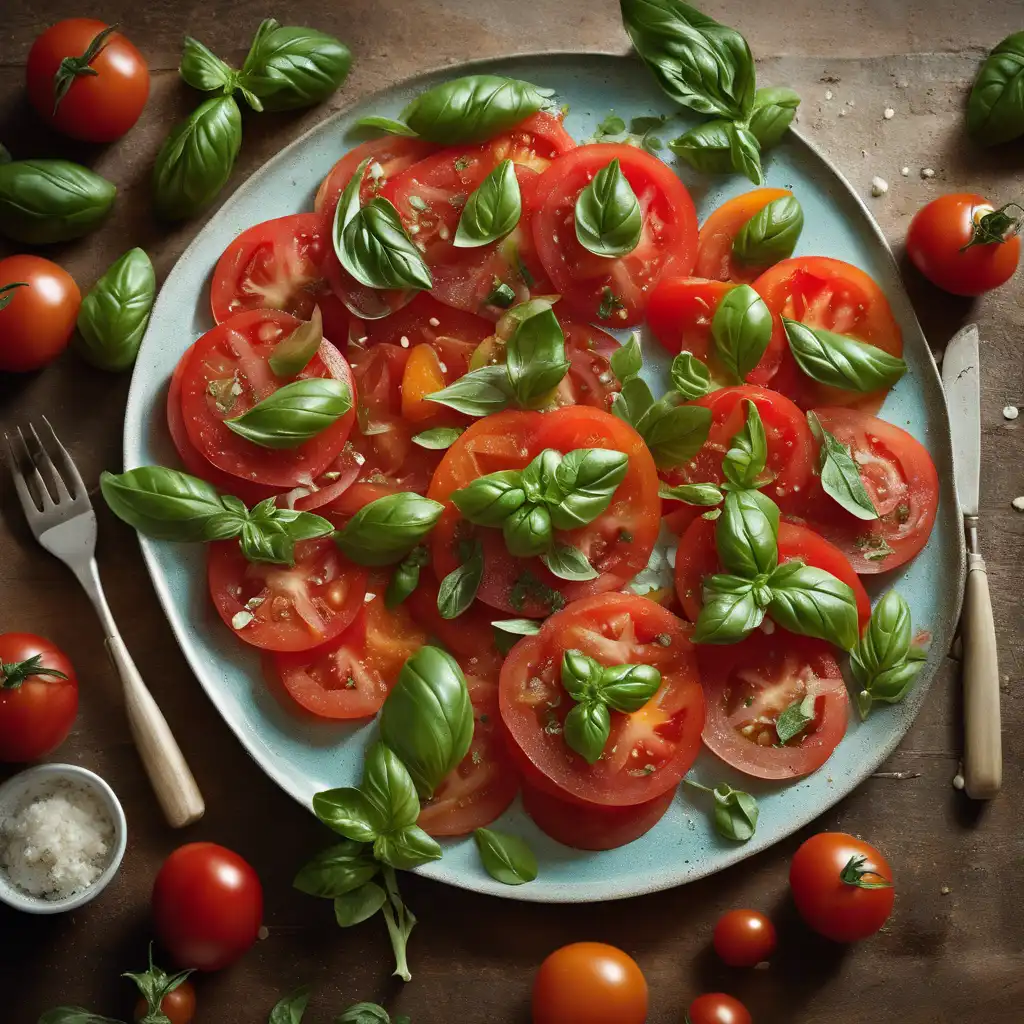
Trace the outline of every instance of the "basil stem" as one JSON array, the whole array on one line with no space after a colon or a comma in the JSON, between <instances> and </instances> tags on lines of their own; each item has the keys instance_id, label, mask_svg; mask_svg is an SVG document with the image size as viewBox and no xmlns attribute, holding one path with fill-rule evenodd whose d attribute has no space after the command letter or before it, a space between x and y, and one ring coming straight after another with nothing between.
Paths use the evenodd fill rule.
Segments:
<instances>
[{"instance_id":1,"label":"basil stem","mask_svg":"<svg viewBox=\"0 0 1024 1024\"><path fill-rule=\"evenodd\" d=\"M764 484L768 450L765 430L755 401L746 398L747 414L743 427L730 441L730 445L723 459L722 468L723 474L731 485L743 489L755 488Z\"/></svg>"},{"instance_id":2,"label":"basil stem","mask_svg":"<svg viewBox=\"0 0 1024 1024\"><path fill-rule=\"evenodd\" d=\"M521 194L513 162L505 158L470 195L463 208L453 242L454 246L464 248L481 246L494 242L510 233L519 221L522 210Z\"/></svg>"},{"instance_id":3,"label":"basil stem","mask_svg":"<svg viewBox=\"0 0 1024 1024\"><path fill-rule=\"evenodd\" d=\"M479 540L474 540L468 555L460 565L441 580L437 602L439 612L444 619L454 619L464 613L471 605L476 595L483 577L484 563L482 546Z\"/></svg>"},{"instance_id":4,"label":"basil stem","mask_svg":"<svg viewBox=\"0 0 1024 1024\"><path fill-rule=\"evenodd\" d=\"M735 237L732 248L733 257L744 266L765 269L782 260L792 256L804 225L804 218L802 208L798 200L790 195L772 200L746 222Z\"/></svg>"},{"instance_id":5,"label":"basil stem","mask_svg":"<svg viewBox=\"0 0 1024 1024\"><path fill-rule=\"evenodd\" d=\"M714 390L708 366L689 352L682 352L673 359L670 370L670 379L673 386L683 399L689 401L696 400L703 397Z\"/></svg>"},{"instance_id":6,"label":"basil stem","mask_svg":"<svg viewBox=\"0 0 1024 1024\"><path fill-rule=\"evenodd\" d=\"M477 828L474 832L474 839L484 868L494 879L508 885L520 885L535 880L538 874L538 865L535 855L523 839L487 828Z\"/></svg>"},{"instance_id":7,"label":"basil stem","mask_svg":"<svg viewBox=\"0 0 1024 1024\"><path fill-rule=\"evenodd\" d=\"M618 159L614 159L597 173L589 184L582 190L575 204L575 230L577 239L583 247L596 255L611 258L623 257L634 250L639 242L643 227L642 213L639 202L629 182L621 170Z\"/></svg>"},{"instance_id":8,"label":"basil stem","mask_svg":"<svg viewBox=\"0 0 1024 1024\"><path fill-rule=\"evenodd\" d=\"M776 623L789 631L826 640L845 650L851 650L858 641L858 619L857 604L852 588L826 571L815 566L805 565L799 560L792 560L777 567L771 575L768 584L772 597L767 611Z\"/></svg>"},{"instance_id":9,"label":"basil stem","mask_svg":"<svg viewBox=\"0 0 1024 1024\"><path fill-rule=\"evenodd\" d=\"M295 381L281 387L240 416L222 421L230 430L254 444L275 450L296 448L329 428L353 408L351 391L345 382L329 378L312 377Z\"/></svg>"},{"instance_id":10,"label":"basil stem","mask_svg":"<svg viewBox=\"0 0 1024 1024\"><path fill-rule=\"evenodd\" d=\"M749 119L749 128L759 142L762 150L773 147L780 142L794 118L801 101L799 95L792 89L785 87L764 87L756 91Z\"/></svg>"},{"instance_id":11,"label":"basil stem","mask_svg":"<svg viewBox=\"0 0 1024 1024\"><path fill-rule=\"evenodd\" d=\"M442 504L413 492L401 492L381 497L361 508L335 536L335 543L349 559L361 565L382 566L400 561L427 536L445 510Z\"/></svg>"},{"instance_id":12,"label":"basil stem","mask_svg":"<svg viewBox=\"0 0 1024 1024\"><path fill-rule=\"evenodd\" d=\"M711 323L711 331L719 358L737 383L742 383L750 372L759 364L770 342L773 328L772 314L761 296L749 285L743 284L730 289L718 304Z\"/></svg>"},{"instance_id":13,"label":"basil stem","mask_svg":"<svg viewBox=\"0 0 1024 1024\"><path fill-rule=\"evenodd\" d=\"M1008 142L1024 134L1024 31L1011 34L994 48L982 65L971 91L967 109L967 124L969 132L982 145L989 146Z\"/></svg>"},{"instance_id":14,"label":"basil stem","mask_svg":"<svg viewBox=\"0 0 1024 1024\"><path fill-rule=\"evenodd\" d=\"M300 323L292 332L276 344L268 360L268 364L275 375L282 378L293 378L303 371L313 357L317 354L324 339L322 316L319 307L315 305L309 321Z\"/></svg>"},{"instance_id":15,"label":"basil stem","mask_svg":"<svg viewBox=\"0 0 1024 1024\"><path fill-rule=\"evenodd\" d=\"M874 520L878 518L878 513L865 486L849 448L823 427L816 413L808 410L806 417L812 433L820 445L818 468L822 489L849 513L862 520Z\"/></svg>"},{"instance_id":16,"label":"basil stem","mask_svg":"<svg viewBox=\"0 0 1024 1024\"><path fill-rule=\"evenodd\" d=\"M237 84L238 75L230 66L218 57L206 46L192 37L186 35L179 67L179 72L183 80L195 89L206 92L220 92L230 96Z\"/></svg>"},{"instance_id":17,"label":"basil stem","mask_svg":"<svg viewBox=\"0 0 1024 1024\"><path fill-rule=\"evenodd\" d=\"M310 996L310 986L302 986L284 997L275 1005L270 1014L268 1024L301 1024L302 1018L306 1010Z\"/></svg>"},{"instance_id":18,"label":"basil stem","mask_svg":"<svg viewBox=\"0 0 1024 1024\"><path fill-rule=\"evenodd\" d=\"M856 392L867 393L892 387L908 371L904 359L892 355L877 347L850 337L810 327L800 322L782 317L792 354L802 371L819 383Z\"/></svg>"}]
</instances>

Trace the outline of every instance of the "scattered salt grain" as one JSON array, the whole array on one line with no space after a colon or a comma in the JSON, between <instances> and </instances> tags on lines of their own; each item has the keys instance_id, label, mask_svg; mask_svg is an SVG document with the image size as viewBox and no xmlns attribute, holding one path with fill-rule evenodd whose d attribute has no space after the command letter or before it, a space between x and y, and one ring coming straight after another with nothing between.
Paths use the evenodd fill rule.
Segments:
<instances>
[{"instance_id":1,"label":"scattered salt grain","mask_svg":"<svg viewBox=\"0 0 1024 1024\"><path fill-rule=\"evenodd\" d=\"M440 326L440 321L436 317L432 317L427 321L431 327L436 328Z\"/></svg>"},{"instance_id":2,"label":"scattered salt grain","mask_svg":"<svg viewBox=\"0 0 1024 1024\"><path fill-rule=\"evenodd\" d=\"M881 196L888 192L889 188L888 182L878 176L872 177L871 186L871 192L872 196L877 197Z\"/></svg>"},{"instance_id":3,"label":"scattered salt grain","mask_svg":"<svg viewBox=\"0 0 1024 1024\"><path fill-rule=\"evenodd\" d=\"M930 179L934 177L936 172L931 167L926 167L921 169L920 174L921 178L926 179Z\"/></svg>"},{"instance_id":4,"label":"scattered salt grain","mask_svg":"<svg viewBox=\"0 0 1024 1024\"><path fill-rule=\"evenodd\" d=\"M830 89L825 91L825 98L827 102L833 99L833 93Z\"/></svg>"},{"instance_id":5,"label":"scattered salt grain","mask_svg":"<svg viewBox=\"0 0 1024 1024\"><path fill-rule=\"evenodd\" d=\"M262 941L268 938L269 934L269 930L265 925L261 925L257 933L257 938Z\"/></svg>"},{"instance_id":6,"label":"scattered salt grain","mask_svg":"<svg viewBox=\"0 0 1024 1024\"><path fill-rule=\"evenodd\" d=\"M840 109L838 116L843 117L847 116L847 112L845 109L841 110Z\"/></svg>"},{"instance_id":7,"label":"scattered salt grain","mask_svg":"<svg viewBox=\"0 0 1024 1024\"><path fill-rule=\"evenodd\" d=\"M901 168L901 175L905 177L909 176L910 170L909 166L905 166Z\"/></svg>"},{"instance_id":8,"label":"scattered salt grain","mask_svg":"<svg viewBox=\"0 0 1024 1024\"><path fill-rule=\"evenodd\" d=\"M403 348L410 348L410 342L408 337L403 334L400 338L400 346Z\"/></svg>"},{"instance_id":9,"label":"scattered salt grain","mask_svg":"<svg viewBox=\"0 0 1024 1024\"><path fill-rule=\"evenodd\" d=\"M1011 504L1014 509L1020 512L1024 512L1024 495L1013 498Z\"/></svg>"},{"instance_id":10,"label":"scattered salt grain","mask_svg":"<svg viewBox=\"0 0 1024 1024\"><path fill-rule=\"evenodd\" d=\"M895 110L891 107L886 107L883 112L883 118L887 120L891 120L895 115Z\"/></svg>"},{"instance_id":11,"label":"scattered salt grain","mask_svg":"<svg viewBox=\"0 0 1024 1024\"><path fill-rule=\"evenodd\" d=\"M1019 411L1016 406L1008 405L1003 408L1002 413L1004 419L1011 421L1016 420L1019 415Z\"/></svg>"},{"instance_id":12,"label":"scattered salt grain","mask_svg":"<svg viewBox=\"0 0 1024 1024\"><path fill-rule=\"evenodd\" d=\"M250 610L242 609L233 615L231 622L232 627L236 630L242 630L254 620L254 616Z\"/></svg>"}]
</instances>

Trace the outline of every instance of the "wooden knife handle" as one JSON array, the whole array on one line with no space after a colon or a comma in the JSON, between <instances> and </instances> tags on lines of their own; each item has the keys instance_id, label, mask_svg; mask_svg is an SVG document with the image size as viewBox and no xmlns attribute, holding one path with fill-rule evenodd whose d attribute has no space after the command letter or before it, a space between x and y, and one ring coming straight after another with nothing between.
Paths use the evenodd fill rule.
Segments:
<instances>
[{"instance_id":1,"label":"wooden knife handle","mask_svg":"<svg viewBox=\"0 0 1024 1024\"><path fill-rule=\"evenodd\" d=\"M965 729L964 752L964 778L967 795L976 800L989 800L1001 790L1002 772L999 675L995 630L985 562L981 556L973 553L968 555L968 572L961 628L963 652L963 684Z\"/></svg>"}]
</instances>

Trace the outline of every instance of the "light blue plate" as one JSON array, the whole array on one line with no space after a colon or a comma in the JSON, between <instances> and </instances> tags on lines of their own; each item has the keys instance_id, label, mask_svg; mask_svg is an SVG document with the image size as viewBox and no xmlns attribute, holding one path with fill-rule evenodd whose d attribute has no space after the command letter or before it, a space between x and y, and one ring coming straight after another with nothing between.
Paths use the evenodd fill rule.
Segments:
<instances>
[{"instance_id":1,"label":"light blue plate","mask_svg":"<svg viewBox=\"0 0 1024 1024\"><path fill-rule=\"evenodd\" d=\"M915 626L930 628L933 638L929 660L912 695L901 705L876 711L864 725L852 718L847 735L823 770L789 786L757 784L702 754L695 775L705 782L727 782L756 793L762 810L756 836L746 844L730 843L713 833L705 801L691 802L684 786L666 816L650 833L625 848L597 854L574 851L547 839L515 804L497 826L525 837L539 856L540 874L534 884L503 887L481 869L472 840L447 843L443 859L419 869L423 875L461 887L515 899L550 902L607 900L667 888L713 873L778 841L833 805L875 769L899 742L925 699L938 664L948 650L959 610L965 555L954 491L949 428L939 376L883 235L845 179L811 145L792 132L766 159L767 185L791 188L802 204L807 222L796 253L836 256L863 268L881 285L902 328L910 371L888 397L882 416L910 431L927 446L937 465L942 486L938 519L927 547L910 566L877 582L882 586L897 585L910 602ZM395 115L422 89L469 71L505 74L555 88L560 101L571 107L565 126L577 140L586 140L611 109L622 117L674 111L648 74L634 59L612 55L576 54L521 57L446 69L394 86L325 121L281 152L239 188L193 241L163 285L135 368L125 421L125 465L178 464L165 427L166 384L181 353L212 324L208 310L209 277L219 255L238 233L260 221L308 209L321 178L354 142L345 132L356 119L367 114ZM307 806L316 791L357 781L364 748L375 726L309 725L292 718L264 689L257 652L239 643L221 623L208 602L203 549L142 540L142 549L157 591L179 643L206 692L257 763L292 796ZM739 177L704 178L685 168L677 168L692 192L702 219L724 200L752 187ZM660 133L668 140L688 125L682 117ZM645 341L645 353L655 362L659 346Z\"/></svg>"}]
</instances>

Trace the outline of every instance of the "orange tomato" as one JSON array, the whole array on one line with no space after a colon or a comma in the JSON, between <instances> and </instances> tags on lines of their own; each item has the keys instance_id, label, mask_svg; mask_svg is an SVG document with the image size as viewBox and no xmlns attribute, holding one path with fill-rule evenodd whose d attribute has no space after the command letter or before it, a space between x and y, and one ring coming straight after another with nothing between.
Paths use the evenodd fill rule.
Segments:
<instances>
[{"instance_id":1,"label":"orange tomato","mask_svg":"<svg viewBox=\"0 0 1024 1024\"><path fill-rule=\"evenodd\" d=\"M532 1006L532 1024L644 1024L647 1018L648 1000L647 983L637 963L627 954L613 946L594 942L580 942L565 946L550 954L542 964L534 983Z\"/></svg>"},{"instance_id":2,"label":"orange tomato","mask_svg":"<svg viewBox=\"0 0 1024 1024\"><path fill-rule=\"evenodd\" d=\"M437 403L427 401L426 396L443 389L446 385L444 371L437 353L431 345L424 343L415 346L410 353L404 369L401 386L402 404L402 415L407 420L418 423L435 417L443 409Z\"/></svg>"}]
</instances>

